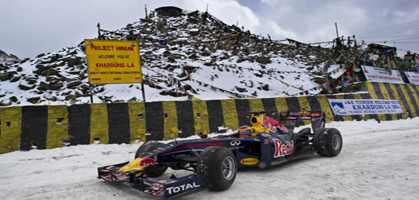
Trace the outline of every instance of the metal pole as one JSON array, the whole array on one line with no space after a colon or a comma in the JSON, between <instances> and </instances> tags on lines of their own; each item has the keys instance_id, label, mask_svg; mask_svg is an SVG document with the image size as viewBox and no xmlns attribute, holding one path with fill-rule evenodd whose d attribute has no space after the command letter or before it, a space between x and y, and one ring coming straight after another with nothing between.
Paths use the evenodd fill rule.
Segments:
<instances>
[{"instance_id":1,"label":"metal pole","mask_svg":"<svg viewBox=\"0 0 419 200\"><path fill-rule=\"evenodd\" d=\"M144 83L142 82L141 81L142 91L143 101L146 102L145 93L144 87Z\"/></svg>"},{"instance_id":2,"label":"metal pole","mask_svg":"<svg viewBox=\"0 0 419 200\"><path fill-rule=\"evenodd\" d=\"M145 19L148 19L147 8L147 4L145 4L145 16L146 14Z\"/></svg>"},{"instance_id":3,"label":"metal pole","mask_svg":"<svg viewBox=\"0 0 419 200\"><path fill-rule=\"evenodd\" d=\"M338 29L337 23L335 21L335 26L336 30L337 38L339 38Z\"/></svg>"},{"instance_id":4,"label":"metal pole","mask_svg":"<svg viewBox=\"0 0 419 200\"><path fill-rule=\"evenodd\" d=\"M93 95L92 86L93 85L89 84L89 91L91 103L95 103L93 101Z\"/></svg>"},{"instance_id":5,"label":"metal pole","mask_svg":"<svg viewBox=\"0 0 419 200\"><path fill-rule=\"evenodd\" d=\"M102 38L101 37L100 27L100 23L97 24L98 32L98 39Z\"/></svg>"}]
</instances>

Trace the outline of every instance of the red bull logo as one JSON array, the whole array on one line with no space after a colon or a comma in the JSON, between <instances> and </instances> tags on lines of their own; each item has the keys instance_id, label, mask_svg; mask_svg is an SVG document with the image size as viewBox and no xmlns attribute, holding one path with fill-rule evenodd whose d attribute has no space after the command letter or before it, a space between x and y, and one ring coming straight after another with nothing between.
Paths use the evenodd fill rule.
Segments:
<instances>
[{"instance_id":1,"label":"red bull logo","mask_svg":"<svg viewBox=\"0 0 419 200\"><path fill-rule=\"evenodd\" d=\"M289 142L288 140L286 143L287 144L282 144L282 142L281 141L277 139L273 139L273 140L275 147L275 151L274 158L280 157L292 154L294 151L294 145L293 141Z\"/></svg>"},{"instance_id":2,"label":"red bull logo","mask_svg":"<svg viewBox=\"0 0 419 200\"><path fill-rule=\"evenodd\" d=\"M278 128L283 131L287 132L288 131L286 127L284 126L279 122L271 118L264 115L263 116L262 120L262 124L260 124L260 127L268 129L273 132L276 132L277 128Z\"/></svg>"},{"instance_id":3,"label":"red bull logo","mask_svg":"<svg viewBox=\"0 0 419 200\"><path fill-rule=\"evenodd\" d=\"M146 167L150 165L157 165L156 159L148 158L142 158L142 160L140 162L139 166L142 167Z\"/></svg>"}]
</instances>

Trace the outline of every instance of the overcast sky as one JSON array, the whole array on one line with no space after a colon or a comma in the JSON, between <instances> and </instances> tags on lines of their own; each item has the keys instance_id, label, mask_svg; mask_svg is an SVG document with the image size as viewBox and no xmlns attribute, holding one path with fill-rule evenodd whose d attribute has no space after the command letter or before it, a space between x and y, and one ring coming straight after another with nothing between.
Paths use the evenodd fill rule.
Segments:
<instances>
[{"instance_id":1,"label":"overcast sky","mask_svg":"<svg viewBox=\"0 0 419 200\"><path fill-rule=\"evenodd\" d=\"M279 40L289 38L308 43L330 41L336 38L335 22L337 23L339 35L347 37L355 35L358 42L364 41L368 43L373 42L397 47L399 56L404 55L406 50L419 53L419 0L282 0L0 0L0 49L10 54L14 54L20 58L32 57L42 53L61 50L66 47L76 46L85 39L97 37L97 23L100 22L103 29L110 30L116 30L145 17L145 4L149 12L161 6L176 6L183 9L193 11L198 10L204 12L208 4L208 12L229 25L236 24L256 34L270 35L272 39Z\"/></svg>"}]
</instances>

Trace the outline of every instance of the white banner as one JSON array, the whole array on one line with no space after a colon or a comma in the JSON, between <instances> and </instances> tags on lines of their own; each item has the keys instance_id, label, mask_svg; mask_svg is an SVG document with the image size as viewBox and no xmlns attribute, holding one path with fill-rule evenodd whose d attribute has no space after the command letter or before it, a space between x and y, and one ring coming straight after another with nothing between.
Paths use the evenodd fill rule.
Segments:
<instances>
[{"instance_id":1,"label":"white banner","mask_svg":"<svg viewBox=\"0 0 419 200\"><path fill-rule=\"evenodd\" d=\"M368 66L361 66L367 80L367 81L374 82L396 83L404 84L404 82L399 71L397 70L392 70L391 73L392 71L391 75L389 74L387 69L385 68L380 68Z\"/></svg>"},{"instance_id":2,"label":"white banner","mask_svg":"<svg viewBox=\"0 0 419 200\"><path fill-rule=\"evenodd\" d=\"M400 104L398 100L392 100L370 99L328 99L331 107L335 115L354 115L377 114L395 114L403 112Z\"/></svg>"},{"instance_id":3,"label":"white banner","mask_svg":"<svg viewBox=\"0 0 419 200\"><path fill-rule=\"evenodd\" d=\"M414 72L406 71L404 72L409 82L409 83L417 85L419 85L419 72Z\"/></svg>"}]
</instances>

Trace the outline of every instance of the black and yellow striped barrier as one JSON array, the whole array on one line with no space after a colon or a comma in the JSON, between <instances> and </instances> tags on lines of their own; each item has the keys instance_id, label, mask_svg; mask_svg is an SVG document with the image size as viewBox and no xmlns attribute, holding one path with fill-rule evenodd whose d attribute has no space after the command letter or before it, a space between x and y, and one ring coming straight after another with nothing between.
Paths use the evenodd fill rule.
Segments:
<instances>
[{"instance_id":1,"label":"black and yellow striped barrier","mask_svg":"<svg viewBox=\"0 0 419 200\"><path fill-rule=\"evenodd\" d=\"M378 121L394 120L417 117L419 112L419 86L406 84L373 83L368 82L364 83L365 92L354 94L321 95L317 96L280 98L246 99L212 100L208 101L184 101L121 103L104 104L86 104L65 106L36 106L8 107L0 108L0 153L4 153L19 150L29 150L34 148L47 149L69 145L99 143L105 144L118 143L132 143L137 141L156 140L166 140L181 137L186 137L200 133L205 134L217 132L222 127L234 130L243 125L250 125L248 111L265 111L266 115L279 120L279 112L308 110L325 112L327 122L334 121L345 121L374 119ZM403 113L399 115L393 114L363 115L342 116L334 115L329 105L328 99L398 99L402 107Z\"/></svg>"}]
</instances>

